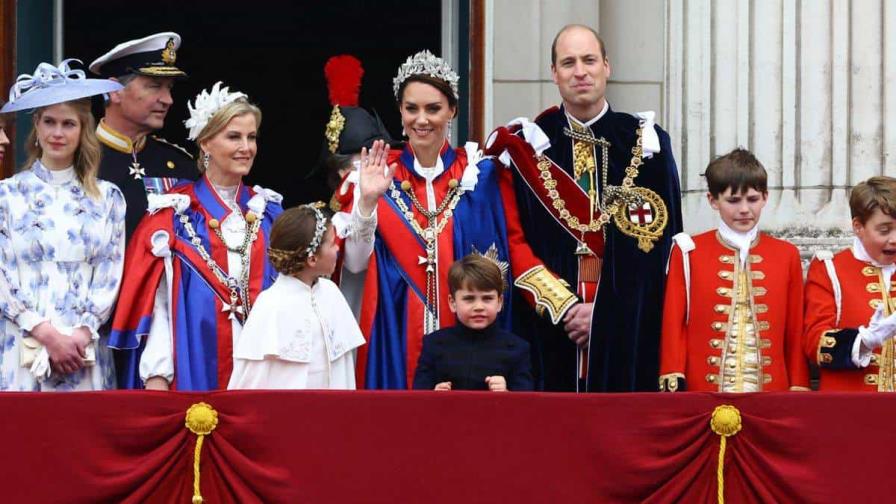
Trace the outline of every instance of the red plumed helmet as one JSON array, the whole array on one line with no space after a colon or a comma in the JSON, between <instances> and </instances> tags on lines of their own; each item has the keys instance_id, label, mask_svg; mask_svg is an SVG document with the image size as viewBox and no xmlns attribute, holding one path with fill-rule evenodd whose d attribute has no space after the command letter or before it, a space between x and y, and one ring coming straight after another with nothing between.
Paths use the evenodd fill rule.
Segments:
<instances>
[{"instance_id":1,"label":"red plumed helmet","mask_svg":"<svg viewBox=\"0 0 896 504\"><path fill-rule=\"evenodd\" d=\"M324 70L329 92L329 98L331 105L357 107L359 102L359 97L361 81L364 71L359 60L352 55L338 55L330 58L325 65Z\"/></svg>"}]
</instances>

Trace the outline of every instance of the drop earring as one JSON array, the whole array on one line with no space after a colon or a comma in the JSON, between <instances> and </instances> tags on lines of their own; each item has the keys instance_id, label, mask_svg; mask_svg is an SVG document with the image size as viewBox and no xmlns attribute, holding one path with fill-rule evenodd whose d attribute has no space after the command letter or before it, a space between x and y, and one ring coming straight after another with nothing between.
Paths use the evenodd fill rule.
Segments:
<instances>
[{"instance_id":1,"label":"drop earring","mask_svg":"<svg viewBox=\"0 0 896 504\"><path fill-rule=\"evenodd\" d=\"M210 156L207 152L203 154L202 161L204 170L207 170L209 165Z\"/></svg>"}]
</instances>

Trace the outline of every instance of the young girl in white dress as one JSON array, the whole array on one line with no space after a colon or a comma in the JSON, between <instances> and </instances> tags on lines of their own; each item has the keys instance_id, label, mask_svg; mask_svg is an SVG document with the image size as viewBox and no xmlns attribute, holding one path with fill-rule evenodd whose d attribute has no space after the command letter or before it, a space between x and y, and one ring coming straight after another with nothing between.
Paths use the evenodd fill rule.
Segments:
<instances>
[{"instance_id":1,"label":"young girl in white dress","mask_svg":"<svg viewBox=\"0 0 896 504\"><path fill-rule=\"evenodd\" d=\"M334 228L320 210L309 204L283 211L273 225L270 237L269 260L280 274L272 286L260 294L234 347L234 366L228 389L355 389L354 349L363 344L364 339L350 308L337 286L327 278L335 268L339 248L335 241Z\"/></svg>"}]
</instances>

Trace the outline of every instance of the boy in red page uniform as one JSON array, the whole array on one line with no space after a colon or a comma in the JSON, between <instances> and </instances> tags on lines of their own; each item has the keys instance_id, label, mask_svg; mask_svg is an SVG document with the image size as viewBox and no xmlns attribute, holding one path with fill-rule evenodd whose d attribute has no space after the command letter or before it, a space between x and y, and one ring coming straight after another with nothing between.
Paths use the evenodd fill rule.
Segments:
<instances>
[{"instance_id":1,"label":"boy in red page uniform","mask_svg":"<svg viewBox=\"0 0 896 504\"><path fill-rule=\"evenodd\" d=\"M720 215L719 228L691 238L683 233L675 236L669 264L662 325L659 386L664 391L758 392L763 391L808 390L808 366L801 349L803 286L799 253L794 245L758 231L761 212L767 201L767 174L761 163L748 150L736 149L711 162L706 169L709 205Z\"/></svg>"},{"instance_id":2,"label":"boy in red page uniform","mask_svg":"<svg viewBox=\"0 0 896 504\"><path fill-rule=\"evenodd\" d=\"M806 290L804 348L807 356L817 362L821 369L820 391L894 391L894 348L893 337L896 332L896 315L892 315L895 306L896 286L892 280L896 265L896 178L879 176L854 186L850 196L852 224L855 235L852 246L835 254L820 251L809 267Z\"/></svg>"}]
</instances>

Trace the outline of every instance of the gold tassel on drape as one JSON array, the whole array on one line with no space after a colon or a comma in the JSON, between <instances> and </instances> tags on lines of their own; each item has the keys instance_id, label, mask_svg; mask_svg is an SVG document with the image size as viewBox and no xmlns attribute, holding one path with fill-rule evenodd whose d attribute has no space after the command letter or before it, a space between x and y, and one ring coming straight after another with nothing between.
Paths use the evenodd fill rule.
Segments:
<instances>
[{"instance_id":1,"label":"gold tassel on drape","mask_svg":"<svg viewBox=\"0 0 896 504\"><path fill-rule=\"evenodd\" d=\"M200 491L200 455L204 437L212 432L216 427L218 423L218 413L208 403L200 402L191 406L186 412L185 427L198 436L195 444L193 470L194 478L192 504L201 504L203 501Z\"/></svg>"},{"instance_id":2,"label":"gold tassel on drape","mask_svg":"<svg viewBox=\"0 0 896 504\"><path fill-rule=\"evenodd\" d=\"M742 422L740 413L738 409L731 405L720 405L714 409L711 418L710 425L713 432L720 436L720 442L717 468L718 500L719 504L724 504L724 458L725 454L727 437L736 435L742 428Z\"/></svg>"}]
</instances>

